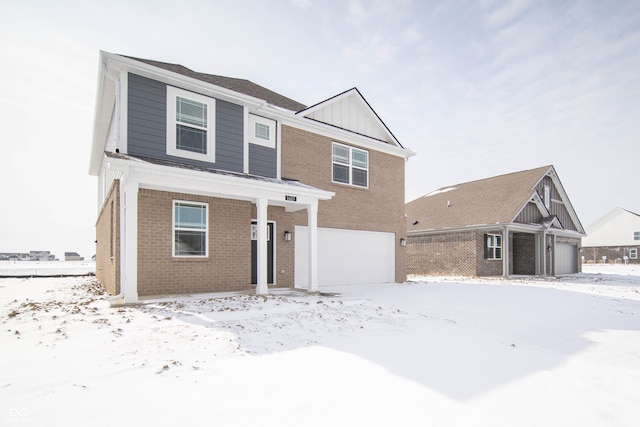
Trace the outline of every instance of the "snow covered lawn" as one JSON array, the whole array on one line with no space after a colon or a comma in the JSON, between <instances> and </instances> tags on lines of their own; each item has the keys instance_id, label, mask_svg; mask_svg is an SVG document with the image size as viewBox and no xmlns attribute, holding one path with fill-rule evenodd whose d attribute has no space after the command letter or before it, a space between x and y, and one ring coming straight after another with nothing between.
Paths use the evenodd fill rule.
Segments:
<instances>
[{"instance_id":1,"label":"snow covered lawn","mask_svg":"<svg viewBox=\"0 0 640 427\"><path fill-rule=\"evenodd\" d=\"M640 268L628 266L585 266L584 273L557 279L508 279L414 278L410 283L327 288L323 290L337 295L313 295L281 290L267 297L244 295L206 295L153 301L143 305L110 308L100 288L91 278L0 279L0 425L7 426L165 425L254 426L604 426L636 426L640 417Z\"/></svg>"}]
</instances>

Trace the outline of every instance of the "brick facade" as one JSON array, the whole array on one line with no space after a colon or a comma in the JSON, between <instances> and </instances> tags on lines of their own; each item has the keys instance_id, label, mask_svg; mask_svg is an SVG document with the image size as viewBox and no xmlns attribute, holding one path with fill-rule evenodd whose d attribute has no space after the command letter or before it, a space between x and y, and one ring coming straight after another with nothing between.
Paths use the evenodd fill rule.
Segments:
<instances>
[{"instance_id":1,"label":"brick facade","mask_svg":"<svg viewBox=\"0 0 640 427\"><path fill-rule=\"evenodd\" d=\"M510 233L512 238L510 246L512 249L512 253L511 274L522 275L536 275L536 235L528 233Z\"/></svg>"},{"instance_id":2,"label":"brick facade","mask_svg":"<svg viewBox=\"0 0 640 427\"><path fill-rule=\"evenodd\" d=\"M476 233L472 232L463 233L453 233L423 236L412 236L408 238L407 251L407 273L417 275L449 275L476 276Z\"/></svg>"},{"instance_id":3,"label":"brick facade","mask_svg":"<svg viewBox=\"0 0 640 427\"><path fill-rule=\"evenodd\" d=\"M486 233L495 234L502 234L501 229L491 231L473 231L436 234L409 237L407 247L407 274L423 275L486 276L499 276L503 274L503 260L484 259L484 241ZM509 275L536 275L536 235L531 233L509 232L508 253L503 252L502 256L509 256ZM556 236L556 244L565 244L580 245L580 239ZM551 252L545 251L547 270L545 274L551 274ZM547 235L547 246L552 245L553 236ZM578 259L578 271L581 271L581 263Z\"/></svg>"},{"instance_id":4,"label":"brick facade","mask_svg":"<svg viewBox=\"0 0 640 427\"><path fill-rule=\"evenodd\" d=\"M322 227L395 233L396 282L406 281L406 248L400 246L400 238L406 236L406 224L404 204L404 169L405 159L373 150L369 150L369 188L362 188L332 182L332 142L350 145L348 143L289 126L282 125L282 169L281 174L283 178L296 179L309 185L336 193L331 200L320 202L318 212L318 226ZM306 211L296 213L295 224L306 225L307 218Z\"/></svg>"},{"instance_id":5,"label":"brick facade","mask_svg":"<svg viewBox=\"0 0 640 427\"><path fill-rule=\"evenodd\" d=\"M113 295L120 293L120 221L119 217L120 203L119 180L114 180L106 197L96 223L96 277L109 293Z\"/></svg>"}]
</instances>

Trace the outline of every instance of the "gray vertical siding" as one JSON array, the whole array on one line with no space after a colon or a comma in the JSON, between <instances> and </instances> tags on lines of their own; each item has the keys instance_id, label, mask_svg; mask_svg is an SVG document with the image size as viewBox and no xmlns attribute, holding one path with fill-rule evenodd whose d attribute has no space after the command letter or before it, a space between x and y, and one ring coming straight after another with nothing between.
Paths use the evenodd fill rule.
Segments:
<instances>
[{"instance_id":1,"label":"gray vertical siding","mask_svg":"<svg viewBox=\"0 0 640 427\"><path fill-rule=\"evenodd\" d=\"M215 138L216 160L215 164L166 155L166 129L167 125L166 108L166 84L130 73L128 84L128 153L134 156L140 156L172 161L197 166L213 167L234 172L243 172L243 150L244 114L242 106L216 99L216 115Z\"/></svg>"},{"instance_id":2,"label":"gray vertical siding","mask_svg":"<svg viewBox=\"0 0 640 427\"><path fill-rule=\"evenodd\" d=\"M274 178L277 178L277 150L275 149L253 144L249 144L249 172L250 174Z\"/></svg>"}]
</instances>

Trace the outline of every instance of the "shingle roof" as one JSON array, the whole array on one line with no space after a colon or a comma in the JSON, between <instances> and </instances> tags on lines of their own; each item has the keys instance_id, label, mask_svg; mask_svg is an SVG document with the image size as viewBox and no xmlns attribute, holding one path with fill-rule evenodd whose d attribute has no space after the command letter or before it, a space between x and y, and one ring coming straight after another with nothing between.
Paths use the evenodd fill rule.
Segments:
<instances>
[{"instance_id":1,"label":"shingle roof","mask_svg":"<svg viewBox=\"0 0 640 427\"><path fill-rule=\"evenodd\" d=\"M408 223L407 227L409 232L456 228L512 222L526 203L530 200L536 185L553 166L546 166L538 168L512 173L465 183L444 187L412 201L406 205L406 210Z\"/></svg>"},{"instance_id":2,"label":"shingle roof","mask_svg":"<svg viewBox=\"0 0 640 427\"><path fill-rule=\"evenodd\" d=\"M170 71L202 81L231 90L263 100L272 105L296 112L305 109L305 105L270 90L245 79L241 79L209 74L194 71L181 65L168 63L152 60L139 58L123 55L128 58L161 68Z\"/></svg>"}]
</instances>

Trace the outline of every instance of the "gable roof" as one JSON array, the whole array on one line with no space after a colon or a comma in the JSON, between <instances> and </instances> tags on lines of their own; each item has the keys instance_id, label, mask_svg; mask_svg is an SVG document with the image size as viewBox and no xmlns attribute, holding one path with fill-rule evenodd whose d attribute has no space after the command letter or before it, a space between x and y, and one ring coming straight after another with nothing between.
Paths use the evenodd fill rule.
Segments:
<instances>
[{"instance_id":1,"label":"gable roof","mask_svg":"<svg viewBox=\"0 0 640 427\"><path fill-rule=\"evenodd\" d=\"M406 206L408 232L456 229L512 223L529 202L535 203L541 211L543 217L540 225L559 225L557 219L546 212L535 187L547 174L552 177L580 231L581 226L566 197L553 167L549 165L533 169L516 172L442 188L409 202Z\"/></svg>"},{"instance_id":2,"label":"gable roof","mask_svg":"<svg viewBox=\"0 0 640 427\"><path fill-rule=\"evenodd\" d=\"M234 91L257 98L265 100L269 104L295 112L305 109L305 105L245 79L234 78L197 72L178 64L167 63L158 61L123 55L122 56L186 76Z\"/></svg>"},{"instance_id":3,"label":"gable roof","mask_svg":"<svg viewBox=\"0 0 640 427\"><path fill-rule=\"evenodd\" d=\"M403 148L404 148L362 95L356 87L350 89L307 108L296 113L308 119L320 122L341 129L345 130Z\"/></svg>"},{"instance_id":4,"label":"gable roof","mask_svg":"<svg viewBox=\"0 0 640 427\"><path fill-rule=\"evenodd\" d=\"M587 231L588 235L583 239L583 247L600 246L613 246L640 245L640 242L634 240L634 232L640 231L640 215L625 209L617 207L606 214L587 227Z\"/></svg>"}]
</instances>

